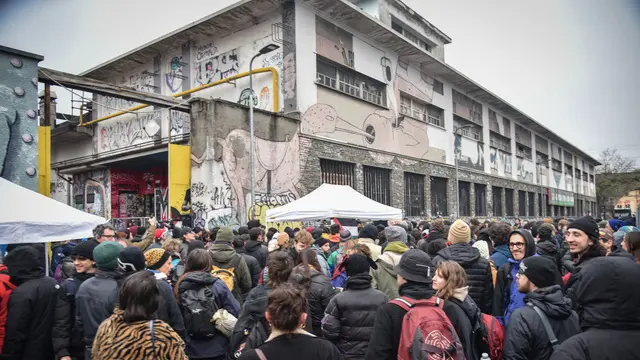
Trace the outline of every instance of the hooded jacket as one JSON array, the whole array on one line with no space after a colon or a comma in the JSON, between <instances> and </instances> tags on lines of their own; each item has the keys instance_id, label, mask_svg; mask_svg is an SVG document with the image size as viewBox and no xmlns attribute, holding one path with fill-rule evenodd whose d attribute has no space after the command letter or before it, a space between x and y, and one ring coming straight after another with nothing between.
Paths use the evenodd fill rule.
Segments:
<instances>
[{"instance_id":1,"label":"hooded jacket","mask_svg":"<svg viewBox=\"0 0 640 360\"><path fill-rule=\"evenodd\" d=\"M504 349L504 360L534 359L545 360L549 358L553 349L541 319L531 305L538 307L546 316L557 339L561 343L576 334L581 333L577 314L572 310L570 300L564 296L560 287L556 285L547 288L539 289L526 295L524 302L528 305L514 311L506 329Z\"/></svg>"},{"instance_id":2,"label":"hooded jacket","mask_svg":"<svg viewBox=\"0 0 640 360\"><path fill-rule=\"evenodd\" d=\"M557 266L560 272L562 268L562 260L563 256L556 244L550 240L540 240L536 245L536 251L539 255L547 257L553 261Z\"/></svg>"},{"instance_id":3,"label":"hooded jacket","mask_svg":"<svg viewBox=\"0 0 640 360\"><path fill-rule=\"evenodd\" d=\"M388 244L383 254L378 259L376 262L378 269L372 269L371 271L373 288L381 291L387 295L391 300L399 297L397 281L397 275L394 268L400 261L402 254L408 250L407 245L401 242L396 241Z\"/></svg>"},{"instance_id":4,"label":"hooded jacket","mask_svg":"<svg viewBox=\"0 0 640 360\"><path fill-rule=\"evenodd\" d=\"M508 260L511 256L508 243L504 244L502 244L495 247L495 252L490 256L490 260L493 261L494 265L495 265L496 269L498 269L508 261Z\"/></svg>"},{"instance_id":5,"label":"hooded jacket","mask_svg":"<svg viewBox=\"0 0 640 360\"><path fill-rule=\"evenodd\" d=\"M489 261L481 257L479 250L466 243L457 243L439 251L432 261L433 266L436 267L441 263L449 260L454 261L463 267L467 275L469 290L469 295L481 310L484 313L490 313L492 309L493 293L493 279L490 266Z\"/></svg>"},{"instance_id":6,"label":"hooded jacket","mask_svg":"<svg viewBox=\"0 0 640 360\"><path fill-rule=\"evenodd\" d=\"M347 279L345 290L332 298L326 309L322 324L322 331L325 339L332 341L339 349L346 359L364 359L373 328L376 314L379 308L388 302L389 298L383 293L371 287L372 277L368 274L358 274Z\"/></svg>"},{"instance_id":7,"label":"hooded jacket","mask_svg":"<svg viewBox=\"0 0 640 360\"><path fill-rule=\"evenodd\" d=\"M48 360L53 358L52 337L52 328L59 286L52 277L44 277L44 270L41 266L38 252L33 246L24 245L11 250L4 259L4 263L7 267L11 283L17 286L12 292L7 307L6 329L1 359L22 360Z\"/></svg>"},{"instance_id":8,"label":"hooded jacket","mask_svg":"<svg viewBox=\"0 0 640 360\"><path fill-rule=\"evenodd\" d=\"M324 250L320 247L313 245L312 248L316 253L317 259L321 267L322 273L329 278L333 275L329 273L328 256L324 252Z\"/></svg>"},{"instance_id":9,"label":"hooded jacket","mask_svg":"<svg viewBox=\"0 0 640 360\"><path fill-rule=\"evenodd\" d=\"M586 252L573 259L573 266L565 287L565 292L566 294L572 302L575 311L577 309L578 298L576 292L581 279L580 273L583 268L590 266L593 259L605 256L605 250L598 244L595 246L589 246ZM572 256L570 252L566 252L571 256Z\"/></svg>"},{"instance_id":10,"label":"hooded jacket","mask_svg":"<svg viewBox=\"0 0 640 360\"><path fill-rule=\"evenodd\" d=\"M251 284L252 282L251 289L257 286L259 282L260 276L262 269L257 259L247 253L246 248L235 248L236 252L241 256L242 256L247 264L247 266L251 275Z\"/></svg>"},{"instance_id":11,"label":"hooded jacket","mask_svg":"<svg viewBox=\"0 0 640 360\"><path fill-rule=\"evenodd\" d=\"M517 291L517 282L514 282L519 266L520 262L513 259L509 252L510 256L507 262L499 268L494 291L493 308L492 315L501 320L506 325L511 314L511 312L517 308L524 306L524 300L525 294L522 294ZM526 241L524 258L536 255L535 241L531 233L525 230L516 230L510 233L509 238L515 233L522 235Z\"/></svg>"},{"instance_id":12,"label":"hooded jacket","mask_svg":"<svg viewBox=\"0 0 640 360\"><path fill-rule=\"evenodd\" d=\"M268 259L268 249L265 245L260 242L253 240L247 240L245 243L245 249L247 254L253 257L257 260L259 265L261 269L265 267Z\"/></svg>"},{"instance_id":13,"label":"hooded jacket","mask_svg":"<svg viewBox=\"0 0 640 360\"><path fill-rule=\"evenodd\" d=\"M399 346L403 319L407 312L403 308L391 303L387 303L380 307L376 316L374 326L373 333L370 339L365 359L370 360L396 360ZM460 339L467 359L473 359L472 355L475 351L473 347L471 339L472 327L468 318L460 307L455 305L450 301L444 300L442 303L442 309L451 322ZM415 300L428 299L435 296L435 292L431 287L430 283L408 282L399 287L399 292L401 296L406 296Z\"/></svg>"},{"instance_id":14,"label":"hooded jacket","mask_svg":"<svg viewBox=\"0 0 640 360\"><path fill-rule=\"evenodd\" d=\"M233 271L236 279L236 283L232 292L234 296L241 305L244 299L251 289L252 284L251 275L246 262L235 250L229 243L214 243L208 251L211 254L214 266L226 269L234 268Z\"/></svg>"},{"instance_id":15,"label":"hooded jacket","mask_svg":"<svg viewBox=\"0 0 640 360\"><path fill-rule=\"evenodd\" d=\"M382 251L382 247L379 245L375 244L374 240L370 238L359 238L357 242L366 245L371 251L371 256L373 261L376 261L380 256Z\"/></svg>"},{"instance_id":16,"label":"hooded jacket","mask_svg":"<svg viewBox=\"0 0 640 360\"><path fill-rule=\"evenodd\" d=\"M626 257L600 257L592 260L590 265L581 271L582 281L578 284L576 293L579 300L579 309L580 325L583 332L572 337L562 343L552 356L552 360L576 359L623 360L637 359L640 340L640 308L636 302L640 297L640 266Z\"/></svg>"},{"instance_id":17,"label":"hooded jacket","mask_svg":"<svg viewBox=\"0 0 640 360\"><path fill-rule=\"evenodd\" d=\"M188 290L197 290L203 288L207 288L211 289L211 295L219 309L225 309L231 314L236 317L240 314L240 305L231 293L223 281L204 271L198 271L186 274L179 286L178 293L181 294ZM229 346L229 340L226 336L219 334L209 339L192 339L189 334L185 334L186 352L191 359L220 357L226 353ZM184 304L180 303L180 309L182 310ZM188 329L190 324L185 324Z\"/></svg>"}]
</instances>

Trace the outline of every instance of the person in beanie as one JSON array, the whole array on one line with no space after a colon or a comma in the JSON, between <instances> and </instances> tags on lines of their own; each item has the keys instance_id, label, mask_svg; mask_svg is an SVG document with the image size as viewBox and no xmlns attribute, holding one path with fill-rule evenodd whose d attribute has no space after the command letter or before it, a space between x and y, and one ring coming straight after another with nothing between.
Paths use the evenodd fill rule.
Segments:
<instances>
[{"instance_id":1,"label":"person in beanie","mask_svg":"<svg viewBox=\"0 0 640 360\"><path fill-rule=\"evenodd\" d=\"M625 225L624 221L617 219L609 219L605 227L605 229L607 229L614 233L620 229L621 227L625 226Z\"/></svg>"},{"instance_id":2,"label":"person in beanie","mask_svg":"<svg viewBox=\"0 0 640 360\"><path fill-rule=\"evenodd\" d=\"M7 268L11 284L15 287L12 291L6 306L6 317L4 341L0 358L9 359L50 360L53 356L53 351L51 339L59 286L53 278L45 276L44 269L40 261L40 253L35 247L28 245L22 245L10 250L3 260Z\"/></svg>"},{"instance_id":3,"label":"person in beanie","mask_svg":"<svg viewBox=\"0 0 640 360\"><path fill-rule=\"evenodd\" d=\"M372 270L372 287L383 292L391 299L395 299L399 296L398 289L397 276L395 268L399 263L402 256L409 249L407 245L407 232L401 227L393 225L386 228L384 232L387 240L387 246L376 262L377 269Z\"/></svg>"},{"instance_id":4,"label":"person in beanie","mask_svg":"<svg viewBox=\"0 0 640 360\"><path fill-rule=\"evenodd\" d=\"M418 249L412 249L404 252L400 260L394 267L399 287L399 295L408 299L417 300L429 299L435 296L435 291L432 287L433 266L427 254ZM398 356L398 350L400 341L403 319L407 312L404 308L392 303L388 303L380 306L376 315L373 332L370 338L365 360L396 360ZM475 359L471 338L472 329L469 319L461 308L450 302L441 300L441 308L450 320L463 346L465 359Z\"/></svg>"},{"instance_id":5,"label":"person in beanie","mask_svg":"<svg viewBox=\"0 0 640 360\"><path fill-rule=\"evenodd\" d=\"M181 258L186 259L188 250L188 243L197 239L194 231L189 227L182 227L180 237L182 241L182 243L180 247L180 254Z\"/></svg>"},{"instance_id":6,"label":"person in beanie","mask_svg":"<svg viewBox=\"0 0 640 360\"><path fill-rule=\"evenodd\" d=\"M78 326L82 329L85 348L85 358L90 359L91 350L98 326L113 313L113 309L112 305L109 301L109 296L118 288L117 280L120 276L118 270L118 256L124 247L117 242L109 241L105 241L94 248L93 252L93 256L97 269L94 277L87 280L78 288L76 296L76 315L79 323Z\"/></svg>"},{"instance_id":7,"label":"person in beanie","mask_svg":"<svg viewBox=\"0 0 640 360\"><path fill-rule=\"evenodd\" d=\"M372 333L376 314L379 308L388 302L389 298L383 293L372 288L371 284L372 278L369 274L370 269L377 267L371 258L361 254L352 254L346 260L346 272L348 277L343 291L332 298L327 306L322 323L322 331L324 338L334 343L346 359L364 359L368 347L368 343Z\"/></svg>"},{"instance_id":8,"label":"person in beanie","mask_svg":"<svg viewBox=\"0 0 640 360\"><path fill-rule=\"evenodd\" d=\"M501 266L498 270L494 292L493 306L492 315L498 319L506 326L513 311L518 308L525 306L524 301L525 294L520 293L517 289L518 287L517 281L515 281L520 262L524 259L533 256L538 256L536 253L535 241L531 233L525 230L514 230L508 237L507 245L509 248L511 256L506 263Z\"/></svg>"},{"instance_id":9,"label":"person in beanie","mask_svg":"<svg viewBox=\"0 0 640 360\"><path fill-rule=\"evenodd\" d=\"M568 245L571 258L572 266L571 272L562 277L565 282L565 292L572 302L575 310L577 305L576 289L580 279L579 273L583 267L587 266L592 259L606 255L606 251L599 242L599 229L597 224L593 218L589 216L585 216L577 219L570 223L566 232L567 236L565 241Z\"/></svg>"},{"instance_id":10,"label":"person in beanie","mask_svg":"<svg viewBox=\"0 0 640 360\"><path fill-rule=\"evenodd\" d=\"M168 275L172 268L172 261L171 254L167 251L163 249L153 249L145 252L144 255L145 260L147 269L152 272L157 279L168 281Z\"/></svg>"},{"instance_id":11,"label":"person in beanie","mask_svg":"<svg viewBox=\"0 0 640 360\"><path fill-rule=\"evenodd\" d=\"M580 325L583 331L568 339L558 346L550 360L580 360L584 359L625 360L638 359L638 345L640 341L640 308L637 301L640 297L640 266L627 258L618 256L593 258L589 265L583 268L580 272L581 281L577 284L576 295L578 302Z\"/></svg>"},{"instance_id":12,"label":"person in beanie","mask_svg":"<svg viewBox=\"0 0 640 360\"><path fill-rule=\"evenodd\" d=\"M55 317L52 332L52 341L54 352L56 359L64 360L77 359L84 359L84 345L82 335L82 328L79 328L76 319L76 294L78 289L84 282L94 276L96 272L96 264L93 258L93 251L97 244L93 242L86 241L76 245L71 251L71 255L75 269L72 276L61 283L56 304Z\"/></svg>"},{"instance_id":13,"label":"person in beanie","mask_svg":"<svg viewBox=\"0 0 640 360\"><path fill-rule=\"evenodd\" d=\"M372 256L373 261L377 261L382 252L382 247L374 242L378 235L378 229L372 224L368 224L358 233L358 244L364 244L370 248Z\"/></svg>"},{"instance_id":14,"label":"person in beanie","mask_svg":"<svg viewBox=\"0 0 640 360\"><path fill-rule=\"evenodd\" d=\"M317 258L322 270L322 272L325 276L329 278L331 277L331 273L329 273L328 259L328 255L330 247L330 241L324 237L320 236L320 237L316 239L312 246L317 255Z\"/></svg>"},{"instance_id":15,"label":"person in beanie","mask_svg":"<svg viewBox=\"0 0 640 360\"><path fill-rule=\"evenodd\" d=\"M251 274L244 258L236 252L232 245L234 237L233 230L229 227L223 227L218 230L215 242L209 249L209 253L212 258L212 263L215 267L228 270L234 274L234 286L231 290L237 301L241 304L252 288Z\"/></svg>"},{"instance_id":16,"label":"person in beanie","mask_svg":"<svg viewBox=\"0 0 640 360\"><path fill-rule=\"evenodd\" d=\"M467 275L469 289L468 290L470 296L483 313L490 313L492 309L493 293L493 279L489 261L480 256L480 251L469 244L471 239L471 234L469 226L463 220L456 220L451 226L448 235L448 240L451 245L448 247L439 251L432 261L433 265L437 266L441 263L449 260L457 262L465 271Z\"/></svg>"},{"instance_id":17,"label":"person in beanie","mask_svg":"<svg viewBox=\"0 0 640 360\"><path fill-rule=\"evenodd\" d=\"M534 256L525 259L520 263L517 275L518 291L527 295L523 298L526 306L515 310L512 314L505 333L504 360L527 359L549 359L553 351L553 347L547 334L544 323L534 307L538 308L547 318L553 332L560 344L572 336L581 333L577 314L572 310L570 300L564 296L561 288L557 283L558 270L552 260L544 256Z\"/></svg>"}]
</instances>

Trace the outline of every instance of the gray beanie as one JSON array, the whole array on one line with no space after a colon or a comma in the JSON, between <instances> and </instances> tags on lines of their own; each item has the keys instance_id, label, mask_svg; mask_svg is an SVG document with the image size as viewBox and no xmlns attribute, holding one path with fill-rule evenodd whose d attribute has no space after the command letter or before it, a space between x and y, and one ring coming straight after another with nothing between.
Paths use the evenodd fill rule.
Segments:
<instances>
[{"instance_id":1,"label":"gray beanie","mask_svg":"<svg viewBox=\"0 0 640 360\"><path fill-rule=\"evenodd\" d=\"M392 242L397 241L404 243L407 243L407 233L403 228L399 226L393 225L394 226L390 226L385 229L385 236L388 242Z\"/></svg>"}]
</instances>

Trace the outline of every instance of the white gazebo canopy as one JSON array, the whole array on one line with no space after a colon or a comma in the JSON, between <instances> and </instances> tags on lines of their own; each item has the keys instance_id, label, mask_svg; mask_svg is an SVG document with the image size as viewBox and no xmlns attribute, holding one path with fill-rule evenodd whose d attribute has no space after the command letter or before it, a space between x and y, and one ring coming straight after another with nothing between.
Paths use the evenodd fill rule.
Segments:
<instances>
[{"instance_id":1,"label":"white gazebo canopy","mask_svg":"<svg viewBox=\"0 0 640 360\"><path fill-rule=\"evenodd\" d=\"M92 230L98 225L106 223L106 219L76 209L67 205L15 184L3 178L0 178L0 198L4 204L0 209L0 244L27 243L42 243L84 238L93 236Z\"/></svg>"},{"instance_id":2,"label":"white gazebo canopy","mask_svg":"<svg viewBox=\"0 0 640 360\"><path fill-rule=\"evenodd\" d=\"M373 220L379 220L398 219L402 218L402 210L382 204L370 199L349 186L343 185L334 185L325 183L307 195L291 203L266 211L266 222L295 221L307 221L331 218L345 218Z\"/></svg>"}]
</instances>

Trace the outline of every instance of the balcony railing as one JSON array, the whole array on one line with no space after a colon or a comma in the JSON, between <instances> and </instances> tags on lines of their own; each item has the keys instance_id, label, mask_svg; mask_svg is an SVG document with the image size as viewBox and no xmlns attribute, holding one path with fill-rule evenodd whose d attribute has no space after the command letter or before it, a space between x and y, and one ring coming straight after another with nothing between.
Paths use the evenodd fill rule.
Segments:
<instances>
[{"instance_id":1,"label":"balcony railing","mask_svg":"<svg viewBox=\"0 0 640 360\"><path fill-rule=\"evenodd\" d=\"M385 102L382 94L377 94L363 89L355 85L342 81L333 78L321 73L317 73L317 83L331 88L352 96L357 97L364 100L378 105L385 106Z\"/></svg>"},{"instance_id":2,"label":"balcony railing","mask_svg":"<svg viewBox=\"0 0 640 360\"><path fill-rule=\"evenodd\" d=\"M400 105L400 113L422 121L426 121L430 124L441 127L445 127L442 122L441 117L433 115L423 113L415 109L411 109L408 105Z\"/></svg>"}]
</instances>

